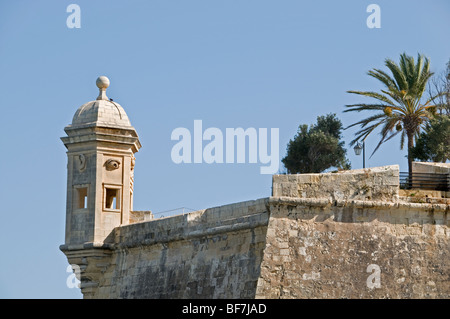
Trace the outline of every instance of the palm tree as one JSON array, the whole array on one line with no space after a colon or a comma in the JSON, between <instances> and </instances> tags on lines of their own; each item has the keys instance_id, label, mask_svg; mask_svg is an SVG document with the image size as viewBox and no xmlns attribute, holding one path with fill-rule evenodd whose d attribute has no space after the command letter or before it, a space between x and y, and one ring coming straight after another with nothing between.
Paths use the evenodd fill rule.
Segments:
<instances>
[{"instance_id":1,"label":"palm tree","mask_svg":"<svg viewBox=\"0 0 450 319\"><path fill-rule=\"evenodd\" d=\"M431 97L421 104L422 96L426 90L427 82L433 74L430 70L430 66L429 59L418 53L417 63L415 63L414 58L403 53L400 57L400 61L398 65L390 59L385 59L385 65L391 72L392 76L381 70L377 69L370 70L368 74L381 82L386 87L379 92L361 91L346 91L350 93L361 95L376 99L378 103L372 104L360 104L346 105L347 109L343 112L378 111L377 113L353 124L347 127L346 129L360 124L361 129L355 133L355 139L349 144L352 145L360 140L364 141L376 128L381 127L381 139L371 155L373 155L383 143L389 140L401 132L400 148L403 149L405 140L407 138L408 158L408 168L410 175L412 172L412 159L411 150L414 146L414 141L421 129L436 112L436 107L429 103L438 96Z\"/></svg>"}]
</instances>

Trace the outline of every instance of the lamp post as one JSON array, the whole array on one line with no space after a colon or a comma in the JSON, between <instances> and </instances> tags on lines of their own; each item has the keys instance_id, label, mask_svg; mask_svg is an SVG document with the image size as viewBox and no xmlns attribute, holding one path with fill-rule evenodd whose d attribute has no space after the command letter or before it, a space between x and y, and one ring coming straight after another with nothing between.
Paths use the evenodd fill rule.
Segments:
<instances>
[{"instance_id":1,"label":"lamp post","mask_svg":"<svg viewBox=\"0 0 450 319\"><path fill-rule=\"evenodd\" d=\"M365 168L365 144L364 140L362 144L358 142L354 148L354 150L356 155L360 155L362 150L363 154L363 168Z\"/></svg>"}]
</instances>

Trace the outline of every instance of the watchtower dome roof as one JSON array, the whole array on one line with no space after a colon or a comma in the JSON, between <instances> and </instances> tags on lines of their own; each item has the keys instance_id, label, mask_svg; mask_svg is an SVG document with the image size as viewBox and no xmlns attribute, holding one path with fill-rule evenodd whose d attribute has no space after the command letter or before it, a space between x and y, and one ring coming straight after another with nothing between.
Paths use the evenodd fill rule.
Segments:
<instances>
[{"instance_id":1,"label":"watchtower dome roof","mask_svg":"<svg viewBox=\"0 0 450 319\"><path fill-rule=\"evenodd\" d=\"M96 126L120 128L133 128L125 111L121 105L109 99L106 95L106 90L109 86L110 82L106 76L101 76L96 79L96 84L100 91L96 100L88 102L79 107L73 118L72 124L68 126L72 128L79 127L85 127Z\"/></svg>"}]
</instances>

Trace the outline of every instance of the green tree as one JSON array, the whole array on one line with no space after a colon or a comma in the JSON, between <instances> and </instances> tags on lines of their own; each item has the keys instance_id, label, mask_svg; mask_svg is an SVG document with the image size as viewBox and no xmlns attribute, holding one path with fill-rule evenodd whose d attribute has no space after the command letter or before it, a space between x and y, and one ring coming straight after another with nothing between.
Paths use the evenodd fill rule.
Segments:
<instances>
[{"instance_id":1,"label":"green tree","mask_svg":"<svg viewBox=\"0 0 450 319\"><path fill-rule=\"evenodd\" d=\"M342 123L336 116L336 114L327 114L329 115L317 117L317 124L309 126L304 124L299 126L298 132L293 139L289 141L287 148L287 154L282 161L288 172L292 174L299 173L319 173L331 167L335 167L341 169L350 169L350 165L346 157L346 151L344 148L344 142L340 142L341 136L341 132L343 128Z\"/></svg>"},{"instance_id":2,"label":"green tree","mask_svg":"<svg viewBox=\"0 0 450 319\"><path fill-rule=\"evenodd\" d=\"M361 95L376 99L376 103L370 104L360 103L346 106L348 109L343 112L377 111L377 113L371 116L361 120L351 125L347 128L360 125L361 129L355 133L355 139L349 144L352 145L360 140L364 141L368 135L381 126L381 139L371 155L377 151L380 145L401 133L400 149L403 149L405 140L407 138L408 160L408 169L411 174L412 170L412 164L413 158L411 151L414 145L414 139L419 133L421 129L436 112L436 107L430 103L437 96L433 96L422 103L422 97L426 89L427 83L431 76L429 59L418 53L417 63L415 63L414 58L403 53L400 57L399 65L390 59L385 59L385 66L391 71L392 76L382 70L376 69L370 70L368 74L381 82L386 87L379 92L365 91L347 91L350 93Z\"/></svg>"},{"instance_id":3,"label":"green tree","mask_svg":"<svg viewBox=\"0 0 450 319\"><path fill-rule=\"evenodd\" d=\"M450 159L450 116L443 114L431 120L425 127L424 132L420 133L415 145L411 151L413 158L422 161L445 162Z\"/></svg>"}]
</instances>

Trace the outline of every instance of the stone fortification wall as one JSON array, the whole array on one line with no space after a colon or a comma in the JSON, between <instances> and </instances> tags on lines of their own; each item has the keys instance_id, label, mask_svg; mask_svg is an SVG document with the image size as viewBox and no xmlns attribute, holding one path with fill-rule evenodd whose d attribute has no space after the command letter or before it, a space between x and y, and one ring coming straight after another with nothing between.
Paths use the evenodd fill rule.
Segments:
<instances>
[{"instance_id":1,"label":"stone fortification wall","mask_svg":"<svg viewBox=\"0 0 450 319\"><path fill-rule=\"evenodd\" d=\"M267 199L233 204L166 218L119 227L115 229L115 245L112 263L99 283L99 287L92 296L96 298L254 298L265 241L266 226L268 221Z\"/></svg>"},{"instance_id":2,"label":"stone fortification wall","mask_svg":"<svg viewBox=\"0 0 450 319\"><path fill-rule=\"evenodd\" d=\"M450 298L450 266L448 204L428 204L356 201L308 199L279 197L270 199L270 217L267 231L266 244L256 296L260 298Z\"/></svg>"},{"instance_id":3,"label":"stone fortification wall","mask_svg":"<svg viewBox=\"0 0 450 319\"><path fill-rule=\"evenodd\" d=\"M144 221L115 228L107 245L65 251L70 263L82 263L82 291L86 298L400 298L450 298L449 205L438 201L427 203L414 203L403 201L398 195L398 166L385 167L337 173L296 175L277 175L273 177L273 197L228 205L176 216L146 221L137 214L136 220Z\"/></svg>"}]
</instances>

